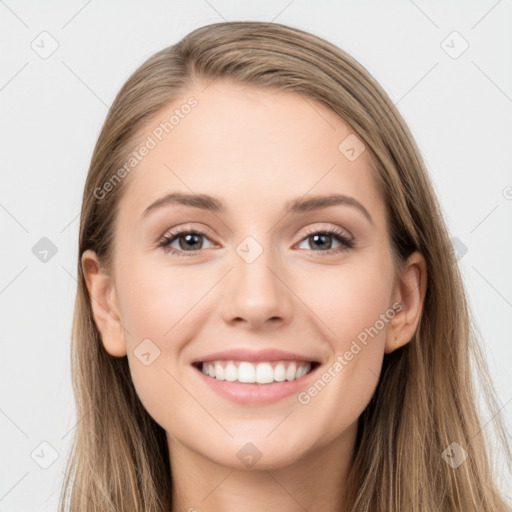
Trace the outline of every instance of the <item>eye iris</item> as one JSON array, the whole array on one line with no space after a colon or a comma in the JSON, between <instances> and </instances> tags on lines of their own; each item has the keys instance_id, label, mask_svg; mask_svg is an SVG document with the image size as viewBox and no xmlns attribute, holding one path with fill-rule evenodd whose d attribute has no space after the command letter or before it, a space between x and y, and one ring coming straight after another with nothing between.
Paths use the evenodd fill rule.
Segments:
<instances>
[{"instance_id":1,"label":"eye iris","mask_svg":"<svg viewBox=\"0 0 512 512\"><path fill-rule=\"evenodd\" d=\"M194 245L198 243L198 239L200 239L201 235L195 234L186 234L188 235L184 235L180 236L180 248L183 249L199 249L202 247L202 243L199 243L199 247L194 247ZM182 243L183 239L185 239L186 243Z\"/></svg>"},{"instance_id":2,"label":"eye iris","mask_svg":"<svg viewBox=\"0 0 512 512\"><path fill-rule=\"evenodd\" d=\"M331 248L332 243L331 236L332 235L322 234L315 234L310 237L310 239L313 239L315 244L318 248L318 244L317 246L316 243L318 240L319 239L323 240L325 244L325 238L329 239L330 243L328 243L328 247L322 247L322 245L320 245L320 248L327 248L327 249Z\"/></svg>"}]
</instances>

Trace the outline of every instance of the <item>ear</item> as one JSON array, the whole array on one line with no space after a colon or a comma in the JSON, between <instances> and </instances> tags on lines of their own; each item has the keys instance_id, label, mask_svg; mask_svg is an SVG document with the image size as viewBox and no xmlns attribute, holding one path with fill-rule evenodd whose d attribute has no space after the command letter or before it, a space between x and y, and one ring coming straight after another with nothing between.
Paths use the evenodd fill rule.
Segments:
<instances>
[{"instance_id":1,"label":"ear","mask_svg":"<svg viewBox=\"0 0 512 512\"><path fill-rule=\"evenodd\" d=\"M414 335L418 326L421 317L427 286L427 267L425 259L421 253L416 250L407 260L406 264L397 279L397 283L394 291L395 301L401 305L401 309L395 315L388 330L385 348L385 353L391 353L396 349L408 343Z\"/></svg>"},{"instance_id":2,"label":"ear","mask_svg":"<svg viewBox=\"0 0 512 512\"><path fill-rule=\"evenodd\" d=\"M97 327L101 335L102 342L107 352L113 356L121 357L126 355L126 342L114 284L112 279L108 273L103 269L95 252L91 250L87 250L82 254L81 263L91 302L92 313Z\"/></svg>"}]
</instances>

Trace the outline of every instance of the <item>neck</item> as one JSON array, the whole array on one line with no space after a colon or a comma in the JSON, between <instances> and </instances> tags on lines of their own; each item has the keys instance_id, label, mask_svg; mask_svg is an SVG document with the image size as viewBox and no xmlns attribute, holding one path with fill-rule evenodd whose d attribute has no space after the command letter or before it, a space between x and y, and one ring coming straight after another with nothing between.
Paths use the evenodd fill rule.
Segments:
<instances>
[{"instance_id":1,"label":"neck","mask_svg":"<svg viewBox=\"0 0 512 512\"><path fill-rule=\"evenodd\" d=\"M220 465L168 436L168 440L173 482L173 503L172 512L184 511L191 512L240 512L259 512L263 510L278 510L282 512L304 512L304 510L314 510L320 512L341 512L345 510L343 500L345 484L351 465L357 430L357 421L333 441L324 446L314 448L286 467L277 467L261 469L242 469Z\"/></svg>"}]
</instances>

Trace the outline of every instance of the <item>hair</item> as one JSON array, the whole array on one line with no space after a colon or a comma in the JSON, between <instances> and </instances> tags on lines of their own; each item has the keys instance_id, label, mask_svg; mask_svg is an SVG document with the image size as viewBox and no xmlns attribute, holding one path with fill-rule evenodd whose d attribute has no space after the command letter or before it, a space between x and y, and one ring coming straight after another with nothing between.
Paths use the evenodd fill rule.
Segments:
<instances>
[{"instance_id":1,"label":"hair","mask_svg":"<svg viewBox=\"0 0 512 512\"><path fill-rule=\"evenodd\" d=\"M122 181L100 200L95 193L120 169L148 123L169 104L190 91L192 86L222 80L272 91L286 91L319 101L340 116L364 143L372 166L372 175L386 205L387 225L395 269L400 270L414 250L424 255L428 269L427 288L419 326L410 342L384 356L382 371L374 395L359 418L355 450L345 490L346 512L414 511L507 511L507 504L498 487L489 458L487 432L477 405L477 377L508 465L511 457L505 428L500 417L498 403L470 311L456 257L425 165L409 128L386 93L363 66L338 47L313 34L278 23L243 21L210 24L196 29L174 44L149 57L126 81L111 106L94 149L83 195L79 236L78 279L71 347L72 376L78 420L60 497L60 511L103 511L162 512L171 506L172 477L165 431L145 410L132 383L127 358L110 356L103 346L94 318L80 258L86 249L95 250L104 269L111 269L116 214L127 180ZM442 453L456 441L467 453L467 460L455 469L444 461Z\"/></svg>"}]
</instances>

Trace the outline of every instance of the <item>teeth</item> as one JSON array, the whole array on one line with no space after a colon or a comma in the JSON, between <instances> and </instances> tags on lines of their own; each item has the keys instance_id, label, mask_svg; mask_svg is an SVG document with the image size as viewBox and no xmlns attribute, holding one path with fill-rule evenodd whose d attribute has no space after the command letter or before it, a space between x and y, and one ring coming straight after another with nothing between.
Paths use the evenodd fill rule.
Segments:
<instances>
[{"instance_id":1,"label":"teeth","mask_svg":"<svg viewBox=\"0 0 512 512\"><path fill-rule=\"evenodd\" d=\"M292 362L288 367L285 374L286 376L286 380L291 381L295 379L297 375L297 373L296 364Z\"/></svg>"},{"instance_id":2,"label":"teeth","mask_svg":"<svg viewBox=\"0 0 512 512\"><path fill-rule=\"evenodd\" d=\"M285 366L283 363L278 363L274 369L274 380L280 382L284 381L286 377Z\"/></svg>"},{"instance_id":3,"label":"teeth","mask_svg":"<svg viewBox=\"0 0 512 512\"><path fill-rule=\"evenodd\" d=\"M224 369L220 363L216 363L215 366L215 378L217 378L217 380L225 380L225 376Z\"/></svg>"},{"instance_id":4,"label":"teeth","mask_svg":"<svg viewBox=\"0 0 512 512\"><path fill-rule=\"evenodd\" d=\"M270 383L274 381L274 372L271 365L268 363L261 363L256 366L256 370L255 381L259 383Z\"/></svg>"},{"instance_id":5,"label":"teeth","mask_svg":"<svg viewBox=\"0 0 512 512\"><path fill-rule=\"evenodd\" d=\"M249 383L254 383L256 380L256 372L255 367L251 364L247 362L241 362L238 368L238 381L244 383L242 382Z\"/></svg>"},{"instance_id":6,"label":"teeth","mask_svg":"<svg viewBox=\"0 0 512 512\"><path fill-rule=\"evenodd\" d=\"M265 362L255 364L248 362L218 361L202 362L202 373L218 380L225 380L230 382L253 383L265 384L275 382L293 381L302 377L309 373L311 369L311 363L279 362L275 363Z\"/></svg>"},{"instance_id":7,"label":"teeth","mask_svg":"<svg viewBox=\"0 0 512 512\"><path fill-rule=\"evenodd\" d=\"M225 379L228 381L232 382L237 380L238 378L238 371L236 367L233 363L229 363L226 368L225 375ZM208 363L203 363L203 369L206 365L207 368L209 366Z\"/></svg>"}]
</instances>

